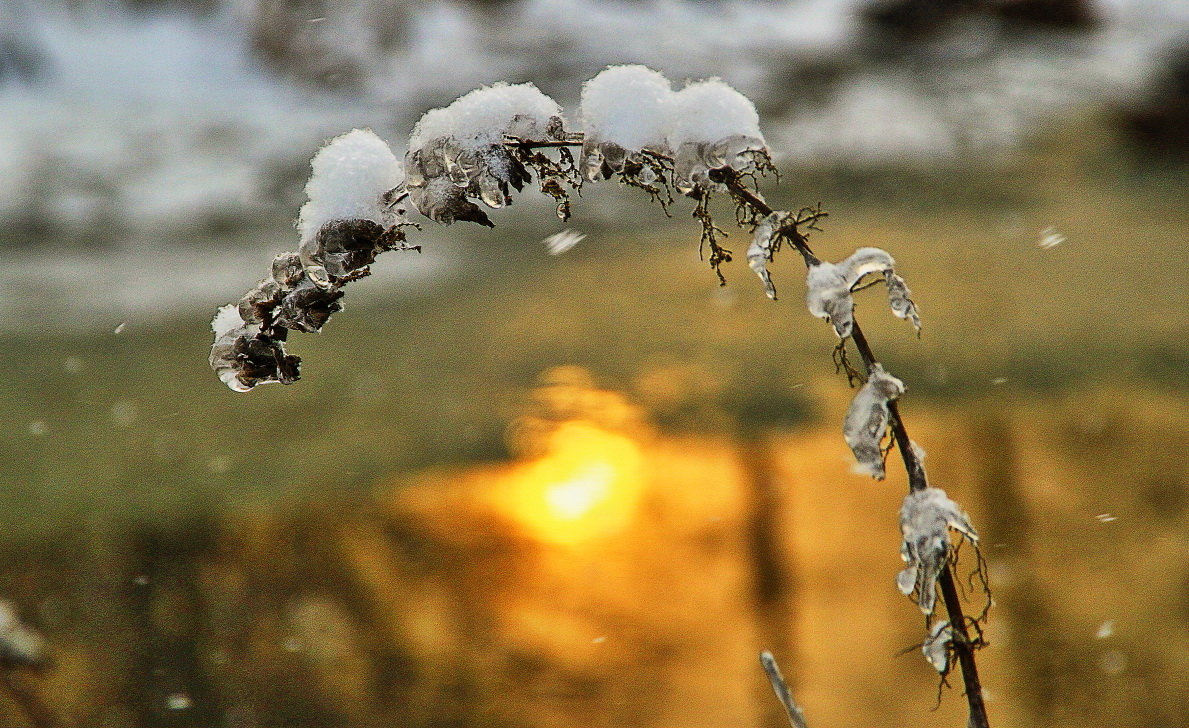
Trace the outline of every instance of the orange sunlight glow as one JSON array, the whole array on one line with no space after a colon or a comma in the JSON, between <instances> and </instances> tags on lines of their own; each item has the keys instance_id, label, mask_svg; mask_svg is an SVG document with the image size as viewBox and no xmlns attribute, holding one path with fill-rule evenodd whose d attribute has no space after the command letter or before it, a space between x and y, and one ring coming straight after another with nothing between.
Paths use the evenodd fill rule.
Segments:
<instances>
[{"instance_id":1,"label":"orange sunlight glow","mask_svg":"<svg viewBox=\"0 0 1189 728\"><path fill-rule=\"evenodd\" d=\"M559 425L546 436L548 441L543 456L513 468L502 491L504 511L534 537L550 543L571 545L621 531L630 523L636 511L642 491L642 454L638 444L626 436L601 429L589 422L569 421Z\"/></svg>"}]
</instances>

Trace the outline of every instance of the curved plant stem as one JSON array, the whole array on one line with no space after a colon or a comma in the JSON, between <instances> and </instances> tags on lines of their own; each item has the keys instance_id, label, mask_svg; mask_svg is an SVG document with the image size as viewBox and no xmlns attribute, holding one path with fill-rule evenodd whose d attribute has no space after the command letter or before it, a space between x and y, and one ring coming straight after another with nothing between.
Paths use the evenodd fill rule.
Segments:
<instances>
[{"instance_id":1,"label":"curved plant stem","mask_svg":"<svg viewBox=\"0 0 1189 728\"><path fill-rule=\"evenodd\" d=\"M966 620L954 580L952 566L947 565L938 580L949 621L953 632L952 644L960 665L969 711L969 728L990 728L974 654L975 644L970 638ZM914 449L895 401L890 401L888 405L893 436L908 474L910 489L914 491L927 488L927 481L923 465ZM763 216L771 215L775 210L745 186L736 173L729 173L722 178L732 196L741 203L749 206ZM851 337L868 372L877 360L857 320L854 320ZM812 265L819 260L809 247L805 238L794 226L780 231L800 252L807 265Z\"/></svg>"},{"instance_id":2,"label":"curved plant stem","mask_svg":"<svg viewBox=\"0 0 1189 728\"><path fill-rule=\"evenodd\" d=\"M953 566L948 564L938 579L948 619L952 629L952 645L960 666L969 712L968 728L990 728L974 653L978 644L971 638L953 575ZM914 448L895 400L888 402L890 426L908 476L910 491L919 491L928 487L927 477L922 463ZM761 196L749 188L739 173L729 168L712 172L712 180L724 184L734 201L762 217L772 215L775 211ZM776 232L796 248L807 266L818 264L820 260L809 246L806 237L798 228L798 222L790 219L788 223ZM878 361L857 320L854 320L851 337L867 371ZM509 139L504 143L525 148L546 147L581 146L581 134L574 134L565 141L544 142Z\"/></svg>"}]
</instances>

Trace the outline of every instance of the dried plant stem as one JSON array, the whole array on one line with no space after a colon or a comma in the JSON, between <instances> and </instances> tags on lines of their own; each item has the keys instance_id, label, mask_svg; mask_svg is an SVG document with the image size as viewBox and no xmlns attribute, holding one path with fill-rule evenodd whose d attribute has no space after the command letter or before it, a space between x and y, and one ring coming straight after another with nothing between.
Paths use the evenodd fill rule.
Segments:
<instances>
[{"instance_id":1,"label":"dried plant stem","mask_svg":"<svg viewBox=\"0 0 1189 728\"><path fill-rule=\"evenodd\" d=\"M797 705L774 657L770 652L765 651L760 654L760 661L770 681L776 695L786 711L791 725L795 728L808 728L802 709Z\"/></svg>"},{"instance_id":2,"label":"dried plant stem","mask_svg":"<svg viewBox=\"0 0 1189 728\"><path fill-rule=\"evenodd\" d=\"M961 666L963 683L969 710L969 728L990 728L974 654L975 646L969 635L966 620L954 580L952 566L947 565L938 579L949 621L953 631L953 648ZM889 408L891 429L909 478L910 489L916 491L928 487L923 465L913 447L895 401L889 401ZM751 207L758 213L765 216L773 214L773 209L744 185L736 173L727 173L722 180L736 200ZM867 371L878 361L859 325L855 319L851 336ZM819 260L809 247L805 238L794 226L781 231L800 252L808 266Z\"/></svg>"},{"instance_id":3,"label":"dried plant stem","mask_svg":"<svg viewBox=\"0 0 1189 728\"><path fill-rule=\"evenodd\" d=\"M971 639L954 578L952 565L947 564L938 578L947 615L953 632L952 645L960 666L969 712L968 728L990 728L974 653L978 644ZM922 490L929 486L923 464L917 454L902 419L896 401L888 401L890 428L908 475L910 491ZM749 208L753 219L772 215L775 211L761 196L748 187L743 176L729 168L711 171L711 180L725 185L732 198L739 206ZM805 235L797 228L807 221L790 217L789 223L776 232L796 248L801 255L807 267L821 262L809 246ZM854 320L851 337L868 373L878 361L857 320ZM581 144L581 134L574 134L564 141L544 141L505 140L507 144L524 148L577 146ZM777 677L780 672L767 652L761 658L783 703L788 692L785 686L783 695L769 667L769 659ZM790 709L790 718L796 728L805 728L798 708L795 715ZM821 216L820 212L807 220L809 226ZM699 199L699 211L707 201Z\"/></svg>"}]
</instances>

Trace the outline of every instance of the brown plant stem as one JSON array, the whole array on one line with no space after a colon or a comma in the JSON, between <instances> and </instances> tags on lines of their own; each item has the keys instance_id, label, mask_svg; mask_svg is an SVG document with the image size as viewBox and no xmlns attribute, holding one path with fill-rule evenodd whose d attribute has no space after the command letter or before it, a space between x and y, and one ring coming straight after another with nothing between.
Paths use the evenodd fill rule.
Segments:
<instances>
[{"instance_id":1,"label":"brown plant stem","mask_svg":"<svg viewBox=\"0 0 1189 728\"><path fill-rule=\"evenodd\" d=\"M760 654L760 662L767 676L778 699L786 711L790 724L795 728L808 728L802 709L796 703L776 661L771 652L765 651Z\"/></svg>"},{"instance_id":2,"label":"brown plant stem","mask_svg":"<svg viewBox=\"0 0 1189 728\"><path fill-rule=\"evenodd\" d=\"M938 580L953 635L952 644L960 665L969 711L969 728L990 728L974 654L975 646L969 635L966 619L954 581L952 566L947 564ZM892 432L908 475L910 490L917 491L927 487L927 480L923 466L913 447L895 401L890 401L888 405ZM733 197L766 217L775 211L742 183L737 173L730 172L722 178ZM868 372L877 360L857 320L854 320L851 336ZM780 231L794 245L804 258L807 266L820 261L809 247L804 235L793 226Z\"/></svg>"}]
</instances>

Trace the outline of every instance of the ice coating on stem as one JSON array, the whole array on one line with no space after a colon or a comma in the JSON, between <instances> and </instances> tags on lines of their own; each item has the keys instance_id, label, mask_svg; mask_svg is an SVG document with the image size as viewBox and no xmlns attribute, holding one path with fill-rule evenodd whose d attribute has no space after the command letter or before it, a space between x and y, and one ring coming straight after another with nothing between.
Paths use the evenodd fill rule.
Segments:
<instances>
[{"instance_id":1,"label":"ice coating on stem","mask_svg":"<svg viewBox=\"0 0 1189 728\"><path fill-rule=\"evenodd\" d=\"M513 85L500 83L470 92L446 107L427 112L415 126L406 157L406 188L413 204L422 214L439 223L450 224L456 221L469 221L491 227L492 223L485 213L470 200L477 199L494 210L511 203L510 189L520 190L531 179L528 170L512 156L504 145L505 135L527 140L559 140L565 137L560 106L530 83Z\"/></svg>"},{"instance_id":2,"label":"ice coating on stem","mask_svg":"<svg viewBox=\"0 0 1189 728\"><path fill-rule=\"evenodd\" d=\"M888 402L897 399L906 389L903 382L886 372L879 363L874 363L869 370L867 380L856 394L849 407L844 421L843 434L856 459L855 471L882 481L885 475L884 459L881 444L886 432L890 417Z\"/></svg>"},{"instance_id":3,"label":"ice coating on stem","mask_svg":"<svg viewBox=\"0 0 1189 728\"><path fill-rule=\"evenodd\" d=\"M811 314L829 321L841 340L849 337L853 329L853 291L865 276L878 273L883 274L887 285L890 306L896 316L910 320L919 332L920 320L915 306L909 297L910 292L903 279L895 273L895 262L891 255L882 249L873 247L863 247L837 264L823 261L810 265L807 274L807 306Z\"/></svg>"},{"instance_id":4,"label":"ice coating on stem","mask_svg":"<svg viewBox=\"0 0 1189 728\"><path fill-rule=\"evenodd\" d=\"M754 169L757 159L767 159L766 143L760 131L758 113L753 103L745 96L718 78L690 84L672 96L669 105L669 126L667 137L669 148L674 152L674 178L678 190L684 194L694 194L698 190L716 189L720 186L711 179L712 170L729 168L742 172Z\"/></svg>"},{"instance_id":5,"label":"ice coating on stem","mask_svg":"<svg viewBox=\"0 0 1189 728\"><path fill-rule=\"evenodd\" d=\"M904 500L899 514L903 541L900 554L908 566L897 575L897 587L903 595L913 595L922 612L927 615L933 612L936 599L936 582L946 564L950 546L949 529L953 528L974 542L978 541L978 535L960 506L949 498L943 490L930 487L908 493Z\"/></svg>"},{"instance_id":6,"label":"ice coating on stem","mask_svg":"<svg viewBox=\"0 0 1189 728\"><path fill-rule=\"evenodd\" d=\"M950 645L953 638L953 631L948 620L941 620L933 625L928 636L922 645L921 650L926 659L940 674L945 675L949 670Z\"/></svg>"},{"instance_id":7,"label":"ice coating on stem","mask_svg":"<svg viewBox=\"0 0 1189 728\"><path fill-rule=\"evenodd\" d=\"M751 244L746 253L749 268L758 275L763 284L767 297L772 300L777 300L776 291L766 264L773 259L773 236L781 224L786 213L775 212L758 222L754 230Z\"/></svg>"}]
</instances>

